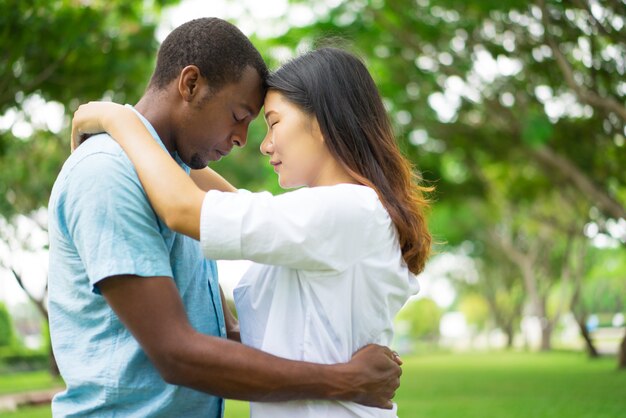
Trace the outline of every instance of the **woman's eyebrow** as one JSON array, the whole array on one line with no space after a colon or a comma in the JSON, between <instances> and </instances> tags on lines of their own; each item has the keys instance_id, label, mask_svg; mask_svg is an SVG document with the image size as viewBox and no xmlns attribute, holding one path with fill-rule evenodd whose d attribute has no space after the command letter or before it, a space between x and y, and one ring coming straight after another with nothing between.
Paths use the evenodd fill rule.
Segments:
<instances>
[{"instance_id":1,"label":"woman's eyebrow","mask_svg":"<svg viewBox=\"0 0 626 418\"><path fill-rule=\"evenodd\" d=\"M270 114L275 113L277 113L273 110L271 110L267 112L266 111L265 116L264 114L266 120L267 120Z\"/></svg>"}]
</instances>

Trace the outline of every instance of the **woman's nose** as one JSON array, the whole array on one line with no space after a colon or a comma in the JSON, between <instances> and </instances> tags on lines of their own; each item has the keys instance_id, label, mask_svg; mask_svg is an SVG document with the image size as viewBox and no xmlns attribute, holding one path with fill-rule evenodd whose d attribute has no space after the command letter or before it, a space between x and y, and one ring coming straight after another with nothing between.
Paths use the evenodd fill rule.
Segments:
<instances>
[{"instance_id":1,"label":"woman's nose","mask_svg":"<svg viewBox=\"0 0 626 418\"><path fill-rule=\"evenodd\" d=\"M273 139L271 136L270 132L268 132L262 142L260 146L260 150L262 154L266 155L270 155L272 154L274 150L273 143Z\"/></svg>"}]
</instances>

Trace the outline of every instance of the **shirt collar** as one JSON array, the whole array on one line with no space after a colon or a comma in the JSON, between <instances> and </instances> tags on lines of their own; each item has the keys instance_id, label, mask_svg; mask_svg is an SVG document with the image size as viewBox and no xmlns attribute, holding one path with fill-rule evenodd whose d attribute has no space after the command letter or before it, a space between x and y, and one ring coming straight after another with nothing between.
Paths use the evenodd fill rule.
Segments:
<instances>
[{"instance_id":1,"label":"shirt collar","mask_svg":"<svg viewBox=\"0 0 626 418\"><path fill-rule=\"evenodd\" d=\"M171 153L170 154L158 134L151 123L138 111L130 104L126 104L125 106L133 110L140 119L144 125L145 125L149 132L162 149L169 153L174 159L185 171L189 173L190 169L180 158L177 152Z\"/></svg>"}]
</instances>

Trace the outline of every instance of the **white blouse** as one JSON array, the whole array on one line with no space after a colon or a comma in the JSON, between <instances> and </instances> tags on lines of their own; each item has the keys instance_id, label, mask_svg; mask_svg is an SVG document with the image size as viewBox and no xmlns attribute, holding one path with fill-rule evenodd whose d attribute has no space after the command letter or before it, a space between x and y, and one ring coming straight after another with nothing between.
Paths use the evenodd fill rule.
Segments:
<instances>
[{"instance_id":1,"label":"white blouse","mask_svg":"<svg viewBox=\"0 0 626 418\"><path fill-rule=\"evenodd\" d=\"M336 186L305 188L277 196L266 193L226 193L212 190L206 194L201 213L201 244L206 257L216 259L244 259L256 262L244 276L234 292L243 343L284 358L326 364L347 362L355 351L370 343L390 345L393 334L393 318L410 296L418 292L419 286L415 277L408 269L402 257L396 229L374 190L364 186L342 184ZM389 410L367 407L350 402L328 401L293 401L278 403L251 403L251 417L333 417L396 417L396 408Z\"/></svg>"}]
</instances>

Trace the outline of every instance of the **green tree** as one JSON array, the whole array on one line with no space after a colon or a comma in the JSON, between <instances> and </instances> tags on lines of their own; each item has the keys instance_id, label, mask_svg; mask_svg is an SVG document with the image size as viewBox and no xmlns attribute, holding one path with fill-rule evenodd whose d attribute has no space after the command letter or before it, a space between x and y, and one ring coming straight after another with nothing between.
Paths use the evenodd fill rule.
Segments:
<instances>
[{"instance_id":1,"label":"green tree","mask_svg":"<svg viewBox=\"0 0 626 418\"><path fill-rule=\"evenodd\" d=\"M487 326L489 318L489 307L485 298L476 292L472 294L467 294L461 297L459 304L459 309L464 315L468 324L474 326L477 331L483 331Z\"/></svg>"},{"instance_id":2,"label":"green tree","mask_svg":"<svg viewBox=\"0 0 626 418\"><path fill-rule=\"evenodd\" d=\"M16 214L29 214L30 221L37 222L38 215L33 212L47 205L52 185L63 162L69 154L69 122L72 111L82 102L103 98L121 102L134 102L139 98L147 83L155 58L158 45L155 35L159 13L165 5L177 3L178 0L133 1L119 0L80 2L64 0L0 0L0 114L3 120L0 129L0 241L10 242L9 251L29 251L30 235L21 240L12 232ZM14 256L0 260L0 266L11 272L17 281L47 320L46 308L42 298L34 297L23 283L30 278L21 276L21 267L14 264ZM46 118L47 114L55 114L62 124ZM45 221L38 226L45 229Z\"/></svg>"},{"instance_id":3,"label":"green tree","mask_svg":"<svg viewBox=\"0 0 626 418\"><path fill-rule=\"evenodd\" d=\"M402 309L397 316L396 321L398 324L402 323L406 324L411 338L415 340L420 340L420 339L433 341L439 336L439 324L442 314L441 310L435 302L429 298L422 298L408 303Z\"/></svg>"},{"instance_id":4,"label":"green tree","mask_svg":"<svg viewBox=\"0 0 626 418\"><path fill-rule=\"evenodd\" d=\"M626 314L626 251L623 247L613 249L590 249L584 257L580 257L581 266L578 273L574 277L576 286L572 296L572 311L575 317L582 335L587 344L588 354L592 357L598 356L587 328L587 321L590 314L597 313L607 313L611 315L621 312ZM626 353L626 347L621 346L620 355Z\"/></svg>"},{"instance_id":5,"label":"green tree","mask_svg":"<svg viewBox=\"0 0 626 418\"><path fill-rule=\"evenodd\" d=\"M0 347L5 347L10 346L14 343L15 335L13 325L10 314L6 307L3 303L0 303Z\"/></svg>"},{"instance_id":6,"label":"green tree","mask_svg":"<svg viewBox=\"0 0 626 418\"><path fill-rule=\"evenodd\" d=\"M623 21L625 2L562 2L554 0L528 2L519 0L454 2L450 0L342 1L310 25L290 29L284 36L266 41L271 46L307 47L328 36L341 36L364 57L396 122L396 131L405 150L428 180L436 181L439 199L449 208L459 207L461 216L470 208L485 212L494 204L477 170L499 170L497 182L508 189L503 202L515 217L507 220L497 216L487 226L511 244L508 258L520 267L526 288L537 313L546 325L544 341L549 341L550 324L544 304L551 287L559 284L569 267L568 233L549 227L570 199L557 197L563 188L578 201L584 201L590 209L577 217L576 236L583 237L583 225L592 222L610 234L609 220L626 218L626 164L625 141L626 99ZM469 223L465 218L446 228L452 244L460 238L454 226ZM614 230L613 234L622 244L626 243L626 233ZM541 248L532 247L532 242L542 242ZM479 240L477 248L490 240ZM533 209L538 201L542 211ZM556 238L559 245L549 245Z\"/></svg>"},{"instance_id":7,"label":"green tree","mask_svg":"<svg viewBox=\"0 0 626 418\"><path fill-rule=\"evenodd\" d=\"M2 53L0 64L0 115L4 116L9 126L0 131L0 215L9 217L16 213L27 213L46 205L52 185L62 163L69 153L68 121L72 111L82 102L105 97L119 102L136 101L144 89L154 61L157 44L155 32L159 12L164 5L178 1L160 0L150 2L117 0L78 2L63 0L5 0L0 3L0 49ZM59 111L58 116L64 121L63 125L52 127L44 117L51 109Z\"/></svg>"}]
</instances>

